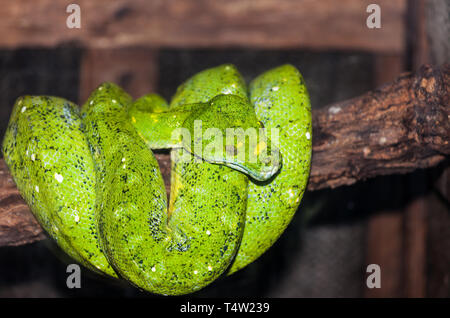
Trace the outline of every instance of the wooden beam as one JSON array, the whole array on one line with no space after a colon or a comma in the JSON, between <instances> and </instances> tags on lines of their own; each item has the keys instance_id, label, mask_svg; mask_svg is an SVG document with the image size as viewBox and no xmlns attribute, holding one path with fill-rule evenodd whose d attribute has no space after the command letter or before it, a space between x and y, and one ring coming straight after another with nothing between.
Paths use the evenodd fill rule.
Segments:
<instances>
[{"instance_id":1,"label":"wooden beam","mask_svg":"<svg viewBox=\"0 0 450 318\"><path fill-rule=\"evenodd\" d=\"M433 1L421 0L409 0L407 8L408 16L407 26L409 30L407 34L407 50L410 51L411 56L410 69L415 71L422 65L430 62L430 52L426 26L427 22L426 19L427 5Z\"/></svg>"},{"instance_id":2,"label":"wooden beam","mask_svg":"<svg viewBox=\"0 0 450 318\"><path fill-rule=\"evenodd\" d=\"M427 212L428 228L426 256L427 272L427 297L436 298L450 298L450 292L450 211L450 163L443 172L436 185L436 192L429 196L427 203Z\"/></svg>"},{"instance_id":3,"label":"wooden beam","mask_svg":"<svg viewBox=\"0 0 450 318\"><path fill-rule=\"evenodd\" d=\"M402 273L403 259L403 220L400 211L382 211L375 215L369 220L367 232L367 241L368 247L366 257L366 266L370 264L376 264L380 266L381 276L381 287L370 289L366 287L366 282L363 278L362 282L364 289L364 297L371 298L387 298L400 297L402 293L403 277ZM365 277L368 275L364 273Z\"/></svg>"},{"instance_id":4,"label":"wooden beam","mask_svg":"<svg viewBox=\"0 0 450 318\"><path fill-rule=\"evenodd\" d=\"M426 197L418 197L405 208L404 215L404 225L403 229L404 237L404 264L403 273L404 283L403 296L411 298L421 298L426 297L427 281L427 277L426 273L427 267L427 211L427 201Z\"/></svg>"},{"instance_id":5,"label":"wooden beam","mask_svg":"<svg viewBox=\"0 0 450 318\"><path fill-rule=\"evenodd\" d=\"M104 82L110 81L119 85L133 97L137 98L150 92L154 92L157 88L158 58L156 50L145 48L128 48L124 49L119 48L115 49L87 49L83 52L80 70L80 103L82 103L88 98L90 93L99 85Z\"/></svg>"},{"instance_id":6,"label":"wooden beam","mask_svg":"<svg viewBox=\"0 0 450 318\"><path fill-rule=\"evenodd\" d=\"M405 27L403 22L406 10L406 0L378 0L381 10L382 27L378 29L369 29L366 25L367 16L366 7L374 1L366 0L323 0L319 1L303 0L262 0L258 1L244 0L213 1L205 0L171 0L165 1L131 0L95 0L79 0L75 2L81 7L81 29L69 29L66 25L67 16L66 7L71 1L35 0L16 0L2 3L0 7L0 29L4 31L0 41L0 47L14 48L28 46L54 47L69 42L75 42L89 48L113 48L137 45L143 45L153 47L226 47L230 46L268 48L350 49L397 53L403 52L404 44Z\"/></svg>"}]
</instances>

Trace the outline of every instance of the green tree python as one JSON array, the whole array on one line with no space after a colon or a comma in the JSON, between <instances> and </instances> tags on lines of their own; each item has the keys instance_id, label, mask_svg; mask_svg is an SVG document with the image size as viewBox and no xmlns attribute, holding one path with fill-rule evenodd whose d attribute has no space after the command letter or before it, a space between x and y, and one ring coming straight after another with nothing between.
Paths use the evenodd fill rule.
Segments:
<instances>
[{"instance_id":1,"label":"green tree python","mask_svg":"<svg viewBox=\"0 0 450 318\"><path fill-rule=\"evenodd\" d=\"M15 103L2 145L4 158L20 192L40 224L65 252L79 263L98 273L126 280L141 289L162 295L179 295L195 292L222 276L234 273L255 260L269 248L283 232L295 213L305 190L310 168L312 139L310 104L305 82L297 69L289 64L265 72L251 82L248 89L242 77L233 65L226 64L200 72L179 86L169 105L160 95L150 94L134 100L116 84L105 83L96 88L81 108L63 98L48 96L21 96ZM171 192L168 200L159 166L153 154L154 149L171 149Z\"/></svg>"}]
</instances>

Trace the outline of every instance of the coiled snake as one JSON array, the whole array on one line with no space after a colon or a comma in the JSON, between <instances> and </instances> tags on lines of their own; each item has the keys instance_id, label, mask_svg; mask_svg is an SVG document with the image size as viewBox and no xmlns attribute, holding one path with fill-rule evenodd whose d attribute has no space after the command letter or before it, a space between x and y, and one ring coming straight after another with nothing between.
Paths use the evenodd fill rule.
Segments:
<instances>
[{"instance_id":1,"label":"coiled snake","mask_svg":"<svg viewBox=\"0 0 450 318\"><path fill-rule=\"evenodd\" d=\"M157 294L174 295L190 293L205 287L223 274L232 274L255 260L275 242L289 223L297 209L306 187L311 157L311 119L309 98L304 81L297 69L288 64L268 71L253 80L248 90L242 77L233 65L222 65L198 73L180 86L169 105L158 95L150 94L134 100L119 87L110 83L100 85L81 108L63 98L46 96L23 96L16 101L3 142L4 158L22 195L41 225L66 253L85 266L100 273L125 279L140 288ZM167 198L161 172L151 149L171 149L172 162L170 203ZM241 153L254 154L257 160L251 160ZM234 129L235 135L228 139L230 127ZM253 136L257 143L249 142Z\"/></svg>"}]
</instances>

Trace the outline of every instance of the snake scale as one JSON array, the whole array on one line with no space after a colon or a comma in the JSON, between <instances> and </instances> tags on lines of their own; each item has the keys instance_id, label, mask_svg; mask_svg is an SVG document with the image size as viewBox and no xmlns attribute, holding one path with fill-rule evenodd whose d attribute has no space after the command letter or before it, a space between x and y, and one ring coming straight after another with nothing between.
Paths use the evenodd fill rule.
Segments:
<instances>
[{"instance_id":1,"label":"snake scale","mask_svg":"<svg viewBox=\"0 0 450 318\"><path fill-rule=\"evenodd\" d=\"M297 69L288 64L270 70L255 78L248 87L237 69L232 64L224 64L196 74L179 86L169 105L159 94L148 94L134 101L121 87L105 82L95 89L81 108L62 98L50 96L21 96L15 103L2 145L4 158L21 194L44 229L64 251L79 263L100 274L124 279L141 289L164 295L181 295L199 290L223 275L230 275L254 261L272 245L284 231L295 213L305 190L310 168L312 139L310 104L305 82ZM157 149L171 149L171 192L168 201L160 169L153 153ZM252 143L248 132L254 132L256 143ZM241 153L255 154L252 161ZM230 127L236 134L228 139Z\"/></svg>"}]
</instances>

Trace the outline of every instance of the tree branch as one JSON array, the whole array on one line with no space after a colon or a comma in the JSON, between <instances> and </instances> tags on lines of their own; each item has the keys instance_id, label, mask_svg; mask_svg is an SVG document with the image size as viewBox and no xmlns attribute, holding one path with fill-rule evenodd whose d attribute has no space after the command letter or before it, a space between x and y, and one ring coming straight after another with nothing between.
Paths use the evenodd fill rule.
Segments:
<instances>
[{"instance_id":1,"label":"tree branch","mask_svg":"<svg viewBox=\"0 0 450 318\"><path fill-rule=\"evenodd\" d=\"M423 66L417 74L403 74L393 82L353 99L326 107L313 112L313 158L308 190L314 190L349 185L361 180L381 175L407 173L417 169L435 166L450 154L450 118L449 95L450 65L445 65L441 67ZM0 160L0 246L15 246L33 242L46 237L18 192L3 160ZM168 186L170 172L169 155L158 154L157 158L160 163L162 173Z\"/></svg>"},{"instance_id":2,"label":"tree branch","mask_svg":"<svg viewBox=\"0 0 450 318\"><path fill-rule=\"evenodd\" d=\"M351 100L329 106L314 113L313 120L313 164L308 189L313 190L352 184L359 180L382 175L411 172L416 169L435 166L450 154L450 117L449 96L450 64L440 67L423 66L416 74L407 73L400 76L393 82Z\"/></svg>"}]
</instances>

